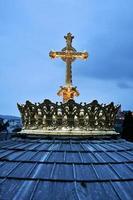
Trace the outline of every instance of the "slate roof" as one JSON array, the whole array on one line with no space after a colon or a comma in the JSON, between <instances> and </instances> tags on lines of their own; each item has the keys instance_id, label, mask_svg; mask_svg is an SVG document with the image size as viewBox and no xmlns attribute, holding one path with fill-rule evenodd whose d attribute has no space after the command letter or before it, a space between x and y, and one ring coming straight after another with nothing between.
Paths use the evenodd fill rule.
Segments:
<instances>
[{"instance_id":1,"label":"slate roof","mask_svg":"<svg viewBox=\"0 0 133 200\"><path fill-rule=\"evenodd\" d=\"M121 139L117 140L102 140L74 139L30 139L15 138L9 140L0 142L0 200L39 200L43 199L46 200L60 200L64 199L71 200L110 200L108 199L119 200L133 200L133 143Z\"/></svg>"}]
</instances>

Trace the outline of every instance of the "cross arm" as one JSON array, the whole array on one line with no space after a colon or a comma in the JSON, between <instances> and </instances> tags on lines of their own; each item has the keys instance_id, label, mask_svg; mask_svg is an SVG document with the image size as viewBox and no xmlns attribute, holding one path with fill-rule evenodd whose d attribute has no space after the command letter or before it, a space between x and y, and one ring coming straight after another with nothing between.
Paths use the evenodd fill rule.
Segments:
<instances>
[{"instance_id":1,"label":"cross arm","mask_svg":"<svg viewBox=\"0 0 133 200\"><path fill-rule=\"evenodd\" d=\"M50 51L49 56L52 58L63 58L68 59L72 59L76 58L74 59L78 58L83 59L87 59L88 57L88 53L86 52L80 52L66 51L60 51L62 52L54 51Z\"/></svg>"}]
</instances>

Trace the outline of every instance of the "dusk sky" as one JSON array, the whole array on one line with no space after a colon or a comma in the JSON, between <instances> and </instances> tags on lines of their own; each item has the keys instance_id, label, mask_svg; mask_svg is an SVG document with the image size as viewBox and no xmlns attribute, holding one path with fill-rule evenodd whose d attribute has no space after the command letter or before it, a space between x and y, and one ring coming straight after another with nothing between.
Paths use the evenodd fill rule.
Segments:
<instances>
[{"instance_id":1,"label":"dusk sky","mask_svg":"<svg viewBox=\"0 0 133 200\"><path fill-rule=\"evenodd\" d=\"M61 50L65 45L64 35L70 32L74 35L73 45L77 51L82 51L86 50L89 54L87 61L78 60L73 63L73 85L77 87L80 92L80 96L76 98L76 102L89 102L96 99L101 103L109 103L113 100L115 104L122 104L122 110L133 110L133 0L46 0L0 0L0 114L15 115L20 116L16 106L17 102L23 103L27 100L34 102L42 102L46 97L54 101L62 101L56 94L59 88L65 81L65 73L66 69L65 64L62 60L58 59L52 60L49 56L49 50Z\"/></svg>"}]
</instances>

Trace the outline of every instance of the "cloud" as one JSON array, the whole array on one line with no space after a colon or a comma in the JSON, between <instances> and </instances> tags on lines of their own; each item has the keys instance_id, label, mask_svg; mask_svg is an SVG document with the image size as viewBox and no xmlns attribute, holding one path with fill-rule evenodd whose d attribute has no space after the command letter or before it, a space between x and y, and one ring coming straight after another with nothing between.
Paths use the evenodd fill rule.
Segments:
<instances>
[{"instance_id":1,"label":"cloud","mask_svg":"<svg viewBox=\"0 0 133 200\"><path fill-rule=\"evenodd\" d=\"M79 76L87 76L93 78L102 79L117 80L124 79L133 81L133 55L132 57L133 49L133 34L131 38L130 33L127 33L126 37L123 42L123 38L116 44L115 42L116 38L112 39L112 46L109 41L107 44L107 38L103 39L102 37L97 39L97 44L99 39L100 43L98 47L94 42L94 44L93 49L88 47L88 51L90 55L89 59L84 63L78 62L74 64L78 67L75 67L75 73ZM131 40L129 43L129 36Z\"/></svg>"},{"instance_id":2,"label":"cloud","mask_svg":"<svg viewBox=\"0 0 133 200\"><path fill-rule=\"evenodd\" d=\"M133 85L128 84L130 83L124 82L120 82L116 85L121 89L133 89Z\"/></svg>"}]
</instances>

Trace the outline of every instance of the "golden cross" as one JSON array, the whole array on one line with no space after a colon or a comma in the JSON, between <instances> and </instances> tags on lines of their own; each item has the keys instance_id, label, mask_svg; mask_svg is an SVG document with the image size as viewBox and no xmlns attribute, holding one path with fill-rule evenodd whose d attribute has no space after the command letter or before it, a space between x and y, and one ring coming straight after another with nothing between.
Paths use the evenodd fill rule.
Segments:
<instances>
[{"instance_id":1,"label":"golden cross","mask_svg":"<svg viewBox=\"0 0 133 200\"><path fill-rule=\"evenodd\" d=\"M83 59L87 59L88 57L88 53L86 52L77 52L75 48L72 47L72 41L74 37L71 33L69 33L64 37L66 40L66 47L65 47L60 51L50 51L49 56L52 58L61 58L65 63L66 61L66 79L65 83L66 85L62 87L61 85L61 89L58 92L57 94L60 96L63 96L63 102L67 102L70 99L74 99L74 96L79 96L79 92L78 92L77 88L72 86L72 65L71 67L72 62L74 62L76 58Z\"/></svg>"},{"instance_id":2,"label":"golden cross","mask_svg":"<svg viewBox=\"0 0 133 200\"><path fill-rule=\"evenodd\" d=\"M77 52L75 48L72 47L72 41L74 37L71 33L69 33L64 37L66 40L66 47L64 48L60 51L50 51L49 56L52 58L61 58L65 63L66 61L66 86L68 87L72 86L72 67L71 65L74 60L78 58L81 59L87 59L88 57L88 53L86 52Z\"/></svg>"}]
</instances>

